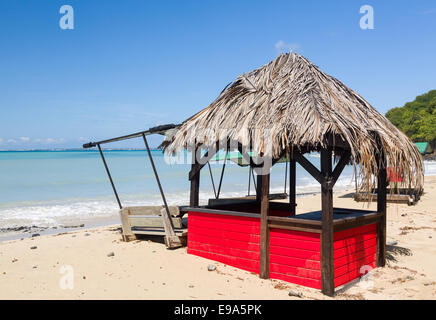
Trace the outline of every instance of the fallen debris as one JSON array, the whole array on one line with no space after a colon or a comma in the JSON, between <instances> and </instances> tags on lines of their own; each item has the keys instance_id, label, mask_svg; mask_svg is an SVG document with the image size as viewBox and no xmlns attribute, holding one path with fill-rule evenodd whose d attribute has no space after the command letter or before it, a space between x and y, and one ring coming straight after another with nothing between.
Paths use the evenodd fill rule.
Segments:
<instances>
[{"instance_id":1,"label":"fallen debris","mask_svg":"<svg viewBox=\"0 0 436 320\"><path fill-rule=\"evenodd\" d=\"M296 292L292 290L290 290L288 294L289 296L294 297L302 298L303 296L304 295L300 292Z\"/></svg>"}]
</instances>

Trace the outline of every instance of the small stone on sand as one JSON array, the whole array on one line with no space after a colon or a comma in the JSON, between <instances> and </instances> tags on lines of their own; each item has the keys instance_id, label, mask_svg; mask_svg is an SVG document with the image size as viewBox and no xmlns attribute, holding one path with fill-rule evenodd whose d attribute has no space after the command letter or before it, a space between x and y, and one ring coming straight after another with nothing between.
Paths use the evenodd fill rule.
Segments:
<instances>
[{"instance_id":1,"label":"small stone on sand","mask_svg":"<svg viewBox=\"0 0 436 320\"><path fill-rule=\"evenodd\" d=\"M33 246L29 248L33 250L38 248L36 247L38 246Z\"/></svg>"},{"instance_id":2,"label":"small stone on sand","mask_svg":"<svg viewBox=\"0 0 436 320\"><path fill-rule=\"evenodd\" d=\"M302 296L302 293L293 291L294 290L290 290L288 294L290 296L301 298L302 298L303 294Z\"/></svg>"},{"instance_id":3,"label":"small stone on sand","mask_svg":"<svg viewBox=\"0 0 436 320\"><path fill-rule=\"evenodd\" d=\"M215 271L216 270L216 266L214 265L208 265L208 271Z\"/></svg>"},{"instance_id":4,"label":"small stone on sand","mask_svg":"<svg viewBox=\"0 0 436 320\"><path fill-rule=\"evenodd\" d=\"M106 255L109 257L113 257L115 255L114 252L111 252Z\"/></svg>"}]
</instances>

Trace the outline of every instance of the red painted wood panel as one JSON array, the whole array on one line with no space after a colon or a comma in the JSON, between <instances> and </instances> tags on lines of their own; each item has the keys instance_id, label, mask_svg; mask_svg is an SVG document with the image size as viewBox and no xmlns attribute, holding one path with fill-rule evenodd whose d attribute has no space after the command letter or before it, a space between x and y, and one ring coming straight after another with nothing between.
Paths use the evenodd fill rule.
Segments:
<instances>
[{"instance_id":1,"label":"red painted wood panel","mask_svg":"<svg viewBox=\"0 0 436 320\"><path fill-rule=\"evenodd\" d=\"M292 266L306 268L316 270L320 270L320 261L312 260L301 258L297 258L281 255L270 254L270 262L292 267Z\"/></svg>"},{"instance_id":2,"label":"red painted wood panel","mask_svg":"<svg viewBox=\"0 0 436 320\"><path fill-rule=\"evenodd\" d=\"M370 240L372 240L376 238L376 234L367 234L363 235L359 235L358 237L350 237L346 239L345 239L334 241L334 250L338 250L338 249L356 246L363 242Z\"/></svg>"},{"instance_id":3,"label":"red painted wood panel","mask_svg":"<svg viewBox=\"0 0 436 320\"><path fill-rule=\"evenodd\" d=\"M270 254L281 255L287 256L290 257L306 259L319 261L320 259L320 253L321 252L317 251L302 249L298 249L291 247L287 247L270 245Z\"/></svg>"},{"instance_id":4,"label":"red painted wood panel","mask_svg":"<svg viewBox=\"0 0 436 320\"><path fill-rule=\"evenodd\" d=\"M336 259L349 255L351 255L358 251L364 250L376 245L376 238L373 238L366 241L352 245L351 245L337 249L334 250L334 258Z\"/></svg>"},{"instance_id":5,"label":"red painted wood panel","mask_svg":"<svg viewBox=\"0 0 436 320\"><path fill-rule=\"evenodd\" d=\"M339 258L334 259L334 265L335 269L340 267L360 260L365 258L366 256L375 254L376 252L376 246L372 246L372 247L358 251L352 254L347 255Z\"/></svg>"},{"instance_id":6,"label":"red painted wood panel","mask_svg":"<svg viewBox=\"0 0 436 320\"><path fill-rule=\"evenodd\" d=\"M320 235L315 233L278 229L270 229L270 277L301 285L319 289L321 285L320 258Z\"/></svg>"},{"instance_id":7,"label":"red painted wood panel","mask_svg":"<svg viewBox=\"0 0 436 320\"><path fill-rule=\"evenodd\" d=\"M359 271L361 271L360 268L357 268L353 270L344 274L344 275L337 277L335 277L334 284L335 282L335 287L336 287L340 286L357 279L364 275ZM369 264L365 264L372 268L374 268L376 267L376 263L375 261Z\"/></svg>"},{"instance_id":8,"label":"red painted wood panel","mask_svg":"<svg viewBox=\"0 0 436 320\"><path fill-rule=\"evenodd\" d=\"M270 276L271 278L281 280L292 283L320 290L321 288L321 280L312 279L310 278L300 277L289 275L281 274L283 273L270 272Z\"/></svg>"},{"instance_id":9,"label":"red painted wood panel","mask_svg":"<svg viewBox=\"0 0 436 320\"><path fill-rule=\"evenodd\" d=\"M223 215L214 214L198 212L190 212L191 217L195 215L195 221L204 221L217 222L215 221L221 222L225 222L237 224L255 225L259 225L259 219L256 218L244 217L237 216ZM189 216L188 214L188 218L189 220Z\"/></svg>"},{"instance_id":10,"label":"red painted wood panel","mask_svg":"<svg viewBox=\"0 0 436 320\"><path fill-rule=\"evenodd\" d=\"M189 233L189 241L212 244L213 245L219 245L243 250L254 251L260 251L260 243L254 243L245 241L241 241L229 239L225 239L208 235L207 236L193 233Z\"/></svg>"},{"instance_id":11,"label":"red painted wood panel","mask_svg":"<svg viewBox=\"0 0 436 320\"><path fill-rule=\"evenodd\" d=\"M198 212L190 212L188 216L188 253L224 263L228 265L252 272L259 273L260 223L260 218L255 218L221 215ZM277 279L321 290L320 253L320 235L315 233L275 229L270 229L270 278ZM334 252L335 286L343 285L361 276L360 272L362 266L375 267L376 243L376 224L364 226L334 233Z\"/></svg>"},{"instance_id":12,"label":"red painted wood panel","mask_svg":"<svg viewBox=\"0 0 436 320\"><path fill-rule=\"evenodd\" d=\"M374 268L376 259L376 224L372 224L356 228L350 229L335 233L334 238L334 259L335 287L340 286L359 278L362 276L361 271L367 268ZM362 269L365 265L366 267Z\"/></svg>"},{"instance_id":13,"label":"red painted wood panel","mask_svg":"<svg viewBox=\"0 0 436 320\"><path fill-rule=\"evenodd\" d=\"M253 243L260 243L260 234L245 234L240 232L236 232L221 230L214 229L204 228L193 226L189 226L188 237L189 242L189 233L200 234L200 235L209 236L225 239L229 239L241 241L245 241ZM189 217L188 219L188 226L189 224Z\"/></svg>"},{"instance_id":14,"label":"red painted wood panel","mask_svg":"<svg viewBox=\"0 0 436 320\"><path fill-rule=\"evenodd\" d=\"M371 225L367 225L360 227L349 229L337 232L335 232L334 237L334 241L335 241L351 237L355 237L355 236L367 234L371 234L376 232L376 225L374 224L369 224Z\"/></svg>"},{"instance_id":15,"label":"red painted wood panel","mask_svg":"<svg viewBox=\"0 0 436 320\"><path fill-rule=\"evenodd\" d=\"M216 230L220 230L236 232L240 232L246 234L259 234L260 230L260 228L259 224L257 225L250 225L231 223L223 221L215 222L212 223L210 222L199 220L194 219L192 224L194 227L211 229Z\"/></svg>"},{"instance_id":16,"label":"red painted wood panel","mask_svg":"<svg viewBox=\"0 0 436 320\"><path fill-rule=\"evenodd\" d=\"M260 221L258 218L253 218L232 216L195 212L189 212L188 217L188 253L213 260L248 271L259 273Z\"/></svg>"},{"instance_id":17,"label":"red painted wood panel","mask_svg":"<svg viewBox=\"0 0 436 320\"><path fill-rule=\"evenodd\" d=\"M281 238L271 237L271 233L270 235L270 246L276 246L293 248L300 249L315 251L319 251L320 249L320 244L319 242L309 241L304 241L292 239Z\"/></svg>"},{"instance_id":18,"label":"red painted wood panel","mask_svg":"<svg viewBox=\"0 0 436 320\"><path fill-rule=\"evenodd\" d=\"M219 254L226 255L248 259L255 260L259 260L259 251L255 252L256 251L250 251L226 246L209 244L208 243L196 242L191 240L191 249L207 252L213 252Z\"/></svg>"},{"instance_id":19,"label":"red painted wood panel","mask_svg":"<svg viewBox=\"0 0 436 320\"><path fill-rule=\"evenodd\" d=\"M304 268L278 264L274 263L270 263L270 272L281 273L287 275L302 277L313 279L321 279L321 274L320 270L316 270Z\"/></svg>"},{"instance_id":20,"label":"red painted wood panel","mask_svg":"<svg viewBox=\"0 0 436 320\"><path fill-rule=\"evenodd\" d=\"M280 229L276 229L272 228L274 229L270 229L270 233L271 237L276 238L293 239L298 240L311 241L319 243L320 241L320 235L315 233L306 232L298 231L293 231Z\"/></svg>"},{"instance_id":21,"label":"red painted wood panel","mask_svg":"<svg viewBox=\"0 0 436 320\"><path fill-rule=\"evenodd\" d=\"M335 268L335 278L339 277L343 275L356 269L360 269L361 267L367 265L371 265L374 261L375 263L375 252L374 254L370 254L362 258L349 263L342 266L338 267Z\"/></svg>"},{"instance_id":22,"label":"red painted wood panel","mask_svg":"<svg viewBox=\"0 0 436 320\"><path fill-rule=\"evenodd\" d=\"M248 271L256 273L259 273L259 261L250 260L242 258L226 255L217 254L212 252L206 252L198 250L188 248L188 253L226 264L235 267Z\"/></svg>"}]
</instances>

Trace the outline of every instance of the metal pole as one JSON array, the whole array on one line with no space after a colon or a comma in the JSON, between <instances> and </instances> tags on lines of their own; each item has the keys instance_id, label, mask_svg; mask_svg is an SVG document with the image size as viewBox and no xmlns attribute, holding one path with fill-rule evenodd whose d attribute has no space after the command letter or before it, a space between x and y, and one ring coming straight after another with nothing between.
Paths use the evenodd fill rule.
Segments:
<instances>
[{"instance_id":1,"label":"metal pole","mask_svg":"<svg viewBox=\"0 0 436 320\"><path fill-rule=\"evenodd\" d=\"M225 158L225 160L223 166L221 174L220 181L217 194L216 199L220 198L219 197L222 184L223 178L224 173L227 159L228 152L228 148L226 151Z\"/></svg>"},{"instance_id":2,"label":"metal pole","mask_svg":"<svg viewBox=\"0 0 436 320\"><path fill-rule=\"evenodd\" d=\"M145 134L142 134L145 144L150 160L152 167L161 195L166 210L168 215L168 217L170 217L170 213L166 200L160 181L151 153L149 147ZM170 220L172 226L172 222L170 218Z\"/></svg>"},{"instance_id":3,"label":"metal pole","mask_svg":"<svg viewBox=\"0 0 436 320\"><path fill-rule=\"evenodd\" d=\"M251 179L251 171L252 169L250 165L248 175L249 180L248 178L248 196L250 196Z\"/></svg>"},{"instance_id":4,"label":"metal pole","mask_svg":"<svg viewBox=\"0 0 436 320\"><path fill-rule=\"evenodd\" d=\"M285 180L284 188L284 192L286 195L287 181L287 175L288 163L286 160L285 165L285 177L284 181Z\"/></svg>"},{"instance_id":5,"label":"metal pole","mask_svg":"<svg viewBox=\"0 0 436 320\"><path fill-rule=\"evenodd\" d=\"M217 195L216 190L213 177L211 167L209 161L207 162L209 169L210 175L213 188L215 197L216 199Z\"/></svg>"},{"instance_id":6,"label":"metal pole","mask_svg":"<svg viewBox=\"0 0 436 320\"><path fill-rule=\"evenodd\" d=\"M255 190L257 190L256 179L255 179L253 167L251 167L251 173L252 175L253 183Z\"/></svg>"},{"instance_id":7,"label":"metal pole","mask_svg":"<svg viewBox=\"0 0 436 320\"><path fill-rule=\"evenodd\" d=\"M106 170L108 176L111 184L117 201L120 209L122 209L122 206L117 192L114 184L108 167L103 154L100 144L97 144L98 148L100 154Z\"/></svg>"}]
</instances>

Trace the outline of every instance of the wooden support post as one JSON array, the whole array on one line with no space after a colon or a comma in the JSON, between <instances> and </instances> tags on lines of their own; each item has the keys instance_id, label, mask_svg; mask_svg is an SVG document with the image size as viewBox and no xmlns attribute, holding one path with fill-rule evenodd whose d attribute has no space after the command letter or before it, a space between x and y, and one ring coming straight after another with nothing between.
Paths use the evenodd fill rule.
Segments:
<instances>
[{"instance_id":1,"label":"wooden support post","mask_svg":"<svg viewBox=\"0 0 436 320\"><path fill-rule=\"evenodd\" d=\"M190 193L190 207L194 207L199 205L199 198L200 176L200 171L199 169L200 165L197 160L196 157L196 153L197 149L193 149L192 159L191 172L195 172L191 179L190 177L191 182Z\"/></svg>"},{"instance_id":2,"label":"wooden support post","mask_svg":"<svg viewBox=\"0 0 436 320\"><path fill-rule=\"evenodd\" d=\"M386 187L387 175L386 160L386 156L382 150L379 156L379 169L377 187L377 212L381 214L381 218L377 224L377 259L376 263L377 267L384 267L386 262L386 210L387 212L386 195L387 190Z\"/></svg>"},{"instance_id":3,"label":"wooden support post","mask_svg":"<svg viewBox=\"0 0 436 320\"><path fill-rule=\"evenodd\" d=\"M333 193L331 181L332 177L332 149L321 149L321 173L324 179L323 183L321 184L322 208L322 221L321 244L321 270L322 292L323 293L329 296L334 296L334 258L333 243L334 239L333 222Z\"/></svg>"},{"instance_id":4,"label":"wooden support post","mask_svg":"<svg viewBox=\"0 0 436 320\"><path fill-rule=\"evenodd\" d=\"M290 160L289 185L290 185L289 190L289 199L290 207L293 212L293 215L297 214L296 213L296 162L291 152Z\"/></svg>"},{"instance_id":5,"label":"wooden support post","mask_svg":"<svg viewBox=\"0 0 436 320\"><path fill-rule=\"evenodd\" d=\"M321 184L323 183L324 179L324 178L321 172L308 160L304 157L302 153L296 150L294 150L294 156L296 161L313 177Z\"/></svg>"},{"instance_id":6,"label":"wooden support post","mask_svg":"<svg viewBox=\"0 0 436 320\"><path fill-rule=\"evenodd\" d=\"M257 175L256 178L257 182L256 183L256 200L259 204L261 203L262 193L262 184L263 176L261 175Z\"/></svg>"},{"instance_id":7,"label":"wooden support post","mask_svg":"<svg viewBox=\"0 0 436 320\"><path fill-rule=\"evenodd\" d=\"M261 208L260 231L260 278L265 279L269 279L269 229L268 225L269 205L269 196L270 178L270 174L266 175L263 175L261 179L258 183L260 182L261 194Z\"/></svg>"}]
</instances>

